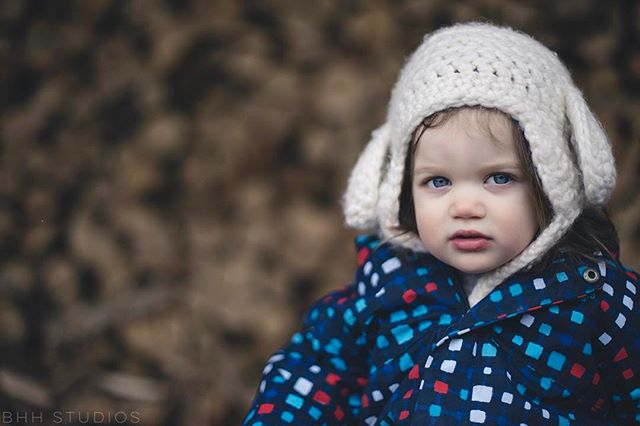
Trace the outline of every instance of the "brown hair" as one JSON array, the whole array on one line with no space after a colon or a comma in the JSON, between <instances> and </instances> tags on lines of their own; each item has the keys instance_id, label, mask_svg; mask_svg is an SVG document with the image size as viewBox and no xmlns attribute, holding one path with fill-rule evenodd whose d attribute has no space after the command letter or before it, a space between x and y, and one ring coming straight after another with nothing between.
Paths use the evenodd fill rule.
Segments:
<instances>
[{"instance_id":1,"label":"brown hair","mask_svg":"<svg viewBox=\"0 0 640 426\"><path fill-rule=\"evenodd\" d=\"M575 257L586 257L592 259L594 250L599 249L613 257L617 257L618 247L618 237L614 226L606 210L595 207L589 207L584 210L564 237L544 256L535 264L544 268L560 253ZM399 197L398 230L402 232L412 232L418 234L412 190L414 159L420 139L426 129L443 125L464 108L471 108L482 114L482 120L486 125L484 130L489 132L492 136L490 123L488 119L492 113L506 114L496 109L478 106L449 108L427 116L412 134L406 157L400 196ZM532 160L529 144L520 125L511 116L509 121L513 138L516 143L516 153L525 178L530 184L531 191L530 195L533 202L539 230L546 228L552 220L554 214L552 206L543 189Z\"/></svg>"}]
</instances>

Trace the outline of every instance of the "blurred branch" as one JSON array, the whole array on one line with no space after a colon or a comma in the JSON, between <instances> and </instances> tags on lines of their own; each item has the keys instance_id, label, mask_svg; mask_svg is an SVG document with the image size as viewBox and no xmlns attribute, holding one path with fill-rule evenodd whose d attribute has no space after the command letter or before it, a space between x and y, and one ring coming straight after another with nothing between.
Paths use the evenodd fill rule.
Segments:
<instances>
[{"instance_id":1,"label":"blurred branch","mask_svg":"<svg viewBox=\"0 0 640 426\"><path fill-rule=\"evenodd\" d=\"M4 369L0 369L0 393L28 404L33 407L48 408L52 406L52 397L42 384L33 379L17 373Z\"/></svg>"},{"instance_id":2,"label":"blurred branch","mask_svg":"<svg viewBox=\"0 0 640 426\"><path fill-rule=\"evenodd\" d=\"M153 403L161 402L166 400L168 395L168 390L166 385L156 380L131 374L117 373L101 373L96 381L96 386L100 389L112 395L122 399L138 402Z\"/></svg>"},{"instance_id":3,"label":"blurred branch","mask_svg":"<svg viewBox=\"0 0 640 426\"><path fill-rule=\"evenodd\" d=\"M72 308L61 318L55 319L46 329L47 340L53 350L60 345L74 342L100 333L106 329L134 319L144 317L162 311L175 303L176 295L170 287L152 287L126 293L117 300L104 302L95 306L89 306L83 305Z\"/></svg>"}]
</instances>

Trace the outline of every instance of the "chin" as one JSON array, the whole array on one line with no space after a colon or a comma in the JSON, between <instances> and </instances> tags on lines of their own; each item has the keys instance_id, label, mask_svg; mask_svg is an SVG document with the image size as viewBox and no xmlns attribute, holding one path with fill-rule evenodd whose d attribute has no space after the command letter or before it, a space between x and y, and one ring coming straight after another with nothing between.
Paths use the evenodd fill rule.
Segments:
<instances>
[{"instance_id":1,"label":"chin","mask_svg":"<svg viewBox=\"0 0 640 426\"><path fill-rule=\"evenodd\" d=\"M460 265L455 268L462 272L468 274L483 274L491 271L495 269L496 268L492 266L480 265L475 266L471 265Z\"/></svg>"}]
</instances>

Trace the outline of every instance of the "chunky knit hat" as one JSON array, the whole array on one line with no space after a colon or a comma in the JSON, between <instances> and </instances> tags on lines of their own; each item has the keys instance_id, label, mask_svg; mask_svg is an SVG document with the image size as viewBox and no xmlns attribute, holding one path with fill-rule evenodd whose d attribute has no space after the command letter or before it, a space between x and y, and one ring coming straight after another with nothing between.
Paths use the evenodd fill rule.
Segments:
<instances>
[{"instance_id":1,"label":"chunky knit hat","mask_svg":"<svg viewBox=\"0 0 640 426\"><path fill-rule=\"evenodd\" d=\"M450 107L479 106L501 110L518 121L530 146L533 163L554 212L551 222L525 250L505 265L481 277L470 297L472 303L479 301L504 279L527 266L544 254L563 236L586 205L603 205L608 199L615 185L616 173L611 147L602 128L588 107L557 55L529 36L506 27L498 27L483 23L468 23L444 28L427 35L405 64L393 89L385 123L374 132L351 174L343 202L347 225L359 229L375 229L392 243L419 251L426 251L416 233L405 234L397 229L400 195L406 154L412 133L425 117Z\"/></svg>"}]
</instances>

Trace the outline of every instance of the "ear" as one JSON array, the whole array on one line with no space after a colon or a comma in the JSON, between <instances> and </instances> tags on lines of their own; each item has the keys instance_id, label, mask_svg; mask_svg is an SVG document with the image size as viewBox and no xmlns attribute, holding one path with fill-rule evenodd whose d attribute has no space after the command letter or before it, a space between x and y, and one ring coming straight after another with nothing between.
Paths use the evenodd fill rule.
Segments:
<instances>
[{"instance_id":1,"label":"ear","mask_svg":"<svg viewBox=\"0 0 640 426\"><path fill-rule=\"evenodd\" d=\"M376 227L378 219L377 214L377 207L380 184L388 155L389 143L389 135L388 126L386 123L373 132L371 139L361 155L351 173L346 191L343 197L343 208L346 224L351 227L359 229L372 229Z\"/></svg>"},{"instance_id":2,"label":"ear","mask_svg":"<svg viewBox=\"0 0 640 426\"><path fill-rule=\"evenodd\" d=\"M577 157L578 165L580 169L586 198L590 204L599 205L606 203L615 185L616 179L615 161L613 155L611 146L602 127L588 107L580 91L574 87L570 87L566 95L566 112L571 128L571 142Z\"/></svg>"}]
</instances>

